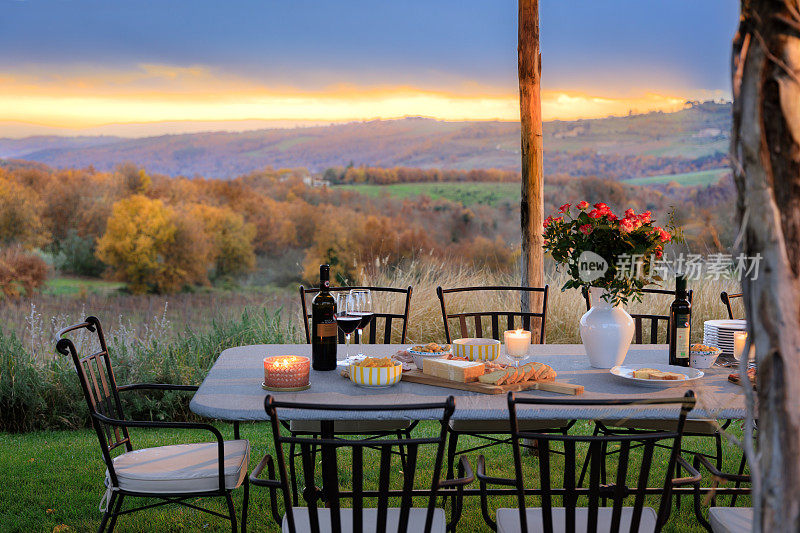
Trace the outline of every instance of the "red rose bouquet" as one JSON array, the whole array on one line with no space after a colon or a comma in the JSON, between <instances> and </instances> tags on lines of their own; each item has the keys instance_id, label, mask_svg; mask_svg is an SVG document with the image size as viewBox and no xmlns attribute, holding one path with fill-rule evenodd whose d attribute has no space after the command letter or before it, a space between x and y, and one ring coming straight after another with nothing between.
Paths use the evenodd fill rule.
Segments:
<instances>
[{"instance_id":1,"label":"red rose bouquet","mask_svg":"<svg viewBox=\"0 0 800 533\"><path fill-rule=\"evenodd\" d=\"M544 249L550 252L559 270L565 269L570 278L563 286L562 290L584 286L599 287L606 290L605 296L612 304L627 303L629 299L640 300L641 290L646 286L662 280L651 269L654 261L662 257L665 244L676 238L680 238L680 233L671 220L667 230L654 224L650 210L637 215L633 209L627 209L623 218L618 218L605 203L597 203L592 206L584 200L575 205L563 204L557 214L548 217L544 222Z\"/></svg>"}]
</instances>

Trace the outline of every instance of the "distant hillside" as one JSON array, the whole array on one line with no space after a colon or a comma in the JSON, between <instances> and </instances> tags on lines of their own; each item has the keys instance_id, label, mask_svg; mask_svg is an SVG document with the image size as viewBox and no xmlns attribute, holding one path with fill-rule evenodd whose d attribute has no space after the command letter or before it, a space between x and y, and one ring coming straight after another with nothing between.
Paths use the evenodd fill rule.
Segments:
<instances>
[{"instance_id":1,"label":"distant hillside","mask_svg":"<svg viewBox=\"0 0 800 533\"><path fill-rule=\"evenodd\" d=\"M22 139L0 139L0 157L30 160L58 167L85 167L90 165L106 171L123 162L131 161L152 171L164 174L229 178L268 166L277 168L302 167L318 172L330 167L352 164L387 167L397 166L452 169L496 168L519 170L519 124L512 122L448 122L419 118L398 119L290 129L269 129L235 133L215 132L128 139L116 137L30 137ZM640 156L651 156L679 168L696 169L693 160L711 160L715 166L727 150L730 121L730 104L703 103L674 113L661 113L576 121L555 121L544 124L547 171L572 174L573 154L594 166L598 157L608 156L615 161L632 161L630 170L618 174L619 179L652 174L649 168L633 161Z\"/></svg>"}]
</instances>

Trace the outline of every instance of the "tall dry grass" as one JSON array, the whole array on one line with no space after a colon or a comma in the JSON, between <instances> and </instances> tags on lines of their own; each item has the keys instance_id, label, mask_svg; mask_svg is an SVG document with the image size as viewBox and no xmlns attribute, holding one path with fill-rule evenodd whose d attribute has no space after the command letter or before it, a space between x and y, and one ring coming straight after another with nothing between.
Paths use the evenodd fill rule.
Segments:
<instances>
[{"instance_id":1,"label":"tall dry grass","mask_svg":"<svg viewBox=\"0 0 800 533\"><path fill-rule=\"evenodd\" d=\"M363 273L362 282L369 285L399 287L414 286L407 338L408 343L440 342L445 338L440 304L436 294L436 287L451 288L456 287L498 285L517 286L520 279L519 272L496 272L443 262L416 261L399 268L367 270ZM546 274L546 282L550 285L546 330L547 343L579 343L578 321L587 308L579 290L560 291L567 278L550 268ZM739 292L739 282L730 278L690 283L689 288L693 290L693 342L702 342L704 320L727 318L727 313L720 299L721 291ZM519 292L497 293L482 292L451 295L447 301L449 312L490 311L514 310L519 308ZM642 302L634 302L625 307L629 312L667 314L672 300L669 296L645 296ZM402 313L402 302L398 297L373 304L382 311ZM674 280L663 284L667 288L674 289ZM484 322L484 331L490 331L488 322ZM743 317L741 307L733 311ZM451 332L455 324L451 323ZM399 339L399 332L394 336Z\"/></svg>"}]
</instances>

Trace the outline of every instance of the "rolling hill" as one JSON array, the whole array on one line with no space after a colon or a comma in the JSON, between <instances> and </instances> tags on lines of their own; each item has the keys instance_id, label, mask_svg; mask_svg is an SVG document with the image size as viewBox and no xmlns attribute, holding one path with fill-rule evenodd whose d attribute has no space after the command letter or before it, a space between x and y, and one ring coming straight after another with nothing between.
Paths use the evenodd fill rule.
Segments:
<instances>
[{"instance_id":1,"label":"rolling hill","mask_svg":"<svg viewBox=\"0 0 800 533\"><path fill-rule=\"evenodd\" d=\"M490 168L519 170L519 124L514 122L448 122L422 118L407 118L287 129L268 129L240 132L215 132L135 138L100 136L67 137L41 136L18 139L0 139L0 158L24 159L59 167L85 167L91 165L101 170L110 170L120 163L129 161L162 174L229 178L268 166L278 168L305 167L316 173L332 166L358 165L459 169ZM674 113L655 113L590 120L547 122L544 126L546 171L582 175L602 167L603 158L613 160L616 170L602 171L610 177L624 179L697 170L723 166L730 126L730 104L707 103L693 105Z\"/></svg>"}]
</instances>

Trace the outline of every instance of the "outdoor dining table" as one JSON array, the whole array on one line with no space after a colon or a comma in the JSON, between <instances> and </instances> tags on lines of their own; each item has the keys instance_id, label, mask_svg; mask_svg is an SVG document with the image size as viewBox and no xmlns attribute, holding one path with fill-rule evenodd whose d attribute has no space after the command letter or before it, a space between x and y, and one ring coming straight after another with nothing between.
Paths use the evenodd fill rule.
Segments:
<instances>
[{"instance_id":1,"label":"outdoor dining table","mask_svg":"<svg viewBox=\"0 0 800 533\"><path fill-rule=\"evenodd\" d=\"M337 371L311 372L309 389L301 392L268 392L262 388L264 357L279 355L311 356L311 346L306 344L273 344L236 347L223 351L192 399L190 407L193 412L204 417L233 422L268 420L264 407L264 398L268 393L283 401L346 405L350 404L391 405L441 401L450 395L455 397L455 411L452 418L467 420L508 420L507 397L503 394L491 395L403 381L389 388L367 388L356 386ZM681 396L688 390L693 390L697 398L697 405L689 418L743 419L745 415L744 396L740 386L726 380L732 369L719 367L704 370L705 375L697 381L665 389L649 388L623 382L604 369L591 368L581 344L545 344L531 346L527 360L545 363L553 367L560 381L584 386L583 399L637 398L642 400ZM678 413L674 407L650 406L622 409L617 407L547 406L519 409L518 419L578 419L583 420L615 418L660 419L675 419ZM395 419L423 420L431 417L431 413L410 411L389 413L340 410L334 411L295 411L284 409L279 414L283 420L362 420ZM625 364L646 366L652 363L665 363L668 359L666 345L633 345L626 356ZM367 356L388 357L401 350L403 345L360 345ZM543 391L527 391L523 394L545 397L571 397ZM344 358L344 345L338 351L340 360Z\"/></svg>"},{"instance_id":2,"label":"outdoor dining table","mask_svg":"<svg viewBox=\"0 0 800 533\"><path fill-rule=\"evenodd\" d=\"M279 355L295 355L311 357L311 346L306 344L271 344L234 347L222 352L191 401L190 408L196 415L234 423L234 436L238 439L240 422L269 420L264 408L264 399L268 393L283 401L343 405L389 405L440 402L450 395L455 396L455 409L452 419L477 420L508 420L507 394L486 394L402 381L388 388L367 388L357 386L336 371L310 371L310 389L298 392L269 392L263 389L264 358ZM690 414L689 418L741 419L745 417L744 396L740 386L727 381L732 369L719 367L704 370L705 376L691 383L663 389L649 388L622 382L606 369L591 368L582 344L546 344L532 345L525 361L545 362L556 370L558 381L584 386L583 399L647 399L681 397L689 390L693 390L697 399L696 407ZM635 408L543 405L535 408L517 408L518 419L569 420L609 420L634 419L677 420L677 407L645 406ZM323 411L281 409L279 415L282 420L320 420L322 438L332 438L335 420L360 421L398 419L419 420L432 419L429 411L353 411L344 409ZM629 350L624 363L646 366L652 363L665 363L668 359L668 345L633 345ZM408 346L377 344L360 346L367 356L389 357ZM522 393L550 398L577 398L543 391L526 391ZM719 494L736 492L743 489L713 487L701 491L716 490ZM496 488L486 490L490 494L505 494L514 489ZM463 489L463 496L477 496L478 489ZM692 487L674 487L673 493L690 492ZM341 344L338 349L339 360L344 359L345 347ZM662 488L649 488L647 492L658 495ZM413 495L424 495L424 491L412 490ZM506 357L502 352L499 361Z\"/></svg>"}]
</instances>

